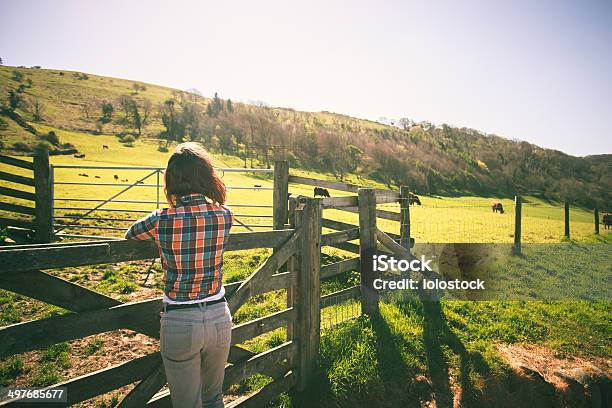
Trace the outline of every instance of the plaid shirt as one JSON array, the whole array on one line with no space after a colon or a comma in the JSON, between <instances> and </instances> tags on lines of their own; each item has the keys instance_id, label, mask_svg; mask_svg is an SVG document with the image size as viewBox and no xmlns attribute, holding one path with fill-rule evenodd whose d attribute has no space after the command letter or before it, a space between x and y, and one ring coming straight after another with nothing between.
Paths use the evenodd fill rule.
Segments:
<instances>
[{"instance_id":1,"label":"plaid shirt","mask_svg":"<svg viewBox=\"0 0 612 408\"><path fill-rule=\"evenodd\" d=\"M219 293L222 287L222 274L223 254L233 221L233 214L228 207L210 204L201 193L179 197L175 207L155 210L149 215L136 222L127 230L126 239L154 240L159 249L163 267L165 271L164 280L164 294L173 301L190 301L202 299Z\"/></svg>"}]
</instances>

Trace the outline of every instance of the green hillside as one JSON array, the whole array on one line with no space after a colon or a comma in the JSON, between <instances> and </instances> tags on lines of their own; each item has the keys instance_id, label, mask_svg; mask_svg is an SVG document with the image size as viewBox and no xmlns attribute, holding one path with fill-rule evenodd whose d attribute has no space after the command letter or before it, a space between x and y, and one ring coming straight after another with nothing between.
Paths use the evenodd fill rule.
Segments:
<instances>
[{"instance_id":1,"label":"green hillside","mask_svg":"<svg viewBox=\"0 0 612 408\"><path fill-rule=\"evenodd\" d=\"M612 154L579 158L524 142L510 140L469 129L401 121L402 128L327 112L300 112L291 109L236 103L218 98L205 98L196 91L187 92L131 80L119 79L68 71L0 66L0 136L4 152L25 154L41 140L41 131L30 132L18 123L21 119L39 129L43 126L82 133L116 135L128 146L138 138L160 138L160 150L166 143L188 140L199 140L214 152L239 157L246 166L257 162L268 167L275 158L289 159L292 167L329 173L342 180L351 173L396 188L400 185L409 185L416 193L452 195L492 195L509 197L519 193L559 200L568 200L583 206L609 209L612 183L607 176L612 168ZM55 147L58 152L68 149L59 140Z\"/></svg>"}]
</instances>

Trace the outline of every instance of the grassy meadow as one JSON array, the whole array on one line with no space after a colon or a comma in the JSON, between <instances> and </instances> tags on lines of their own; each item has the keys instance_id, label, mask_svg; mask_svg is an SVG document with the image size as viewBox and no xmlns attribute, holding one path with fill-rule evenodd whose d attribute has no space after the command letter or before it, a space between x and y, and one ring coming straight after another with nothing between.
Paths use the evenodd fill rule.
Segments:
<instances>
[{"instance_id":1,"label":"grassy meadow","mask_svg":"<svg viewBox=\"0 0 612 408\"><path fill-rule=\"evenodd\" d=\"M354 301L322 310L322 319L325 323L321 344L321 376L313 386L318 392L307 395L282 395L273 406L363 407L368 406L444 406L444 402L456 400L463 406L509 406L511 386L519 381L504 356L507 351L549 355L550 360L580 359L608 367L612 344L610 337L610 302L601 300L471 302L444 300L438 305L387 296L381 302L381 319L353 318L359 306ZM48 385L155 351L159 344L154 340L126 329L60 344L46 349L0 360L0 385L39 386ZM421 196L422 206L411 206L411 233L419 243L463 242L512 243L514 230L513 201L507 198ZM523 208L523 242L554 243L581 259L609 259L610 233L594 237L592 213L579 207L571 210L572 242L563 242L563 207L559 204L527 196ZM163 272L157 262L148 273L150 262L141 261L48 271L54 275L125 302L142 300L161 295ZM170 154L158 151L157 140L141 138L130 148L111 135L94 135L36 124L39 132L56 131L62 143L73 143L87 157L51 156L52 165L164 166ZM251 189L256 184L271 189L272 181L270 174L224 172L223 179L228 186L248 188L229 190L228 201L242 222L267 228L272 219L253 215L273 215L270 207L247 208L239 205L272 205L272 191ZM131 170L55 169L55 180L59 182L102 182L108 186L55 185L56 198L106 199L125 188L115 185L114 175L131 183L147 175L147 171ZM0 289L0 326L68 313L62 309ZM224 280L229 283L245 279L271 253L267 249L226 253ZM286 302L284 290L255 297L234 314L234 323L241 323L283 309ZM524 257L508 264L507 270L519 279L528 276L535 281L545 278L546 268L559 254L553 253L544 261L527 250ZM285 330L279 329L243 344L252 351L262 351L281 344L285 338ZM322 283L322 293L327 294L359 283L359 273L350 272ZM228 392L226 402L258 388L271 380L262 376L255 376ZM116 199L158 201L156 188L139 185ZM75 216L84 212L77 207L90 207L95 203L56 201L56 217ZM78 405L102 407L114 406L131 385ZM111 203L102 208L152 211L156 204ZM325 210L324 217L357 224L357 215L339 210ZM119 237L123 231L67 228L64 232ZM233 156L213 155L217 167L242 167L242 160ZM135 219L146 213L102 211L94 213L97 217ZM322 262L328 264L353 255L325 247ZM130 222L84 220L82 224L90 227L113 226L127 227ZM610 268L598 265L598 284L609 286ZM385 231L399 233L399 223L379 219L379 226ZM292 194L312 195L312 187L292 184L289 189ZM384 188L381 184L351 176L345 181ZM292 169L290 174L330 179L327 175ZM491 201L502 201L506 214L491 213ZM27 175L26 171L0 165L0 170ZM397 205L387 203L379 208L398 212ZM345 192L330 190L332 196L349 195ZM574 271L576 282L583 284L578 271ZM584 248L595 248L596 258ZM236 226L235 232L244 232L244 227ZM26 203L2 197L3 201ZM155 176L144 183L156 183ZM69 222L63 218L57 218L56 222Z\"/></svg>"}]
</instances>

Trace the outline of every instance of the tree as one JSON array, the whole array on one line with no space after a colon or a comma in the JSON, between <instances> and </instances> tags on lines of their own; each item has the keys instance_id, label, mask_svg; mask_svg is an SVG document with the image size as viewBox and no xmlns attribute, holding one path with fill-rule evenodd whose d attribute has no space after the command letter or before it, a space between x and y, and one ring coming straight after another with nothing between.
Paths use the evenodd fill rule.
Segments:
<instances>
[{"instance_id":1,"label":"tree","mask_svg":"<svg viewBox=\"0 0 612 408\"><path fill-rule=\"evenodd\" d=\"M34 122L39 122L43 120L42 116L44 111L44 108L38 97L34 97L31 102L33 119Z\"/></svg>"},{"instance_id":2,"label":"tree","mask_svg":"<svg viewBox=\"0 0 612 408\"><path fill-rule=\"evenodd\" d=\"M124 122L126 125L136 129L138 138L140 137L150 118L152 105L150 100L145 98L140 101L124 94L119 101L121 107L124 113Z\"/></svg>"},{"instance_id":3,"label":"tree","mask_svg":"<svg viewBox=\"0 0 612 408\"><path fill-rule=\"evenodd\" d=\"M413 121L408 118L404 117L402 118L400 118L398 122L398 126L404 130L409 130L412 126L414 123Z\"/></svg>"},{"instance_id":4,"label":"tree","mask_svg":"<svg viewBox=\"0 0 612 408\"><path fill-rule=\"evenodd\" d=\"M111 102L104 102L101 107L102 115L99 120L102 124L108 123L112 120L112 116L114 112L114 108Z\"/></svg>"},{"instance_id":5,"label":"tree","mask_svg":"<svg viewBox=\"0 0 612 408\"><path fill-rule=\"evenodd\" d=\"M8 98L9 108L12 112L13 111L23 106L24 102L24 100L21 94L13 90L9 90L8 93Z\"/></svg>"},{"instance_id":6,"label":"tree","mask_svg":"<svg viewBox=\"0 0 612 408\"><path fill-rule=\"evenodd\" d=\"M139 103L135 100L132 101L131 108L131 117L133 126L137 131L138 137L140 137L145 127L149 121L151 110L152 105L150 99L144 99Z\"/></svg>"},{"instance_id":7,"label":"tree","mask_svg":"<svg viewBox=\"0 0 612 408\"><path fill-rule=\"evenodd\" d=\"M172 141L182 142L184 134L184 129L180 121L175 108L175 99L167 99L159 109L162 122L166 130L160 135L167 140L167 144Z\"/></svg>"},{"instance_id":8,"label":"tree","mask_svg":"<svg viewBox=\"0 0 612 408\"><path fill-rule=\"evenodd\" d=\"M3 65L3 61L1 57L0 58L0 65Z\"/></svg>"},{"instance_id":9,"label":"tree","mask_svg":"<svg viewBox=\"0 0 612 408\"><path fill-rule=\"evenodd\" d=\"M229 113L233 113L234 109L233 110L233 105L231 99L228 99L226 103L226 108Z\"/></svg>"},{"instance_id":10,"label":"tree","mask_svg":"<svg viewBox=\"0 0 612 408\"><path fill-rule=\"evenodd\" d=\"M219 97L217 92L216 91L212 100L208 105L207 108L207 112L208 116L217 118L216 117L222 112L223 108L223 102L221 98Z\"/></svg>"}]
</instances>

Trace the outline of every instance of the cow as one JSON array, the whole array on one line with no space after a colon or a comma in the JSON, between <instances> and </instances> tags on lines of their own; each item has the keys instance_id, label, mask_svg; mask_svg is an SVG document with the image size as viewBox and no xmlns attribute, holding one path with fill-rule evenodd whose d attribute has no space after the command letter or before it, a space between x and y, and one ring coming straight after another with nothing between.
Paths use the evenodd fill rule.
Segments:
<instances>
[{"instance_id":1,"label":"cow","mask_svg":"<svg viewBox=\"0 0 612 408\"><path fill-rule=\"evenodd\" d=\"M115 182L119 181L119 176L118 175L114 175L114 178Z\"/></svg>"},{"instance_id":2,"label":"cow","mask_svg":"<svg viewBox=\"0 0 612 408\"><path fill-rule=\"evenodd\" d=\"M101 177L97 175L93 176L97 179L100 179Z\"/></svg>"},{"instance_id":3,"label":"cow","mask_svg":"<svg viewBox=\"0 0 612 408\"><path fill-rule=\"evenodd\" d=\"M612 229L612 214L610 213L605 213L604 215L603 213L603 218L604 230Z\"/></svg>"},{"instance_id":4,"label":"cow","mask_svg":"<svg viewBox=\"0 0 612 408\"><path fill-rule=\"evenodd\" d=\"M330 194L328 190L324 188L316 187L314 187L314 197L320 196L329 198L330 196Z\"/></svg>"},{"instance_id":5,"label":"cow","mask_svg":"<svg viewBox=\"0 0 612 408\"><path fill-rule=\"evenodd\" d=\"M89 177L89 175L85 173L80 173L77 175L84 177Z\"/></svg>"},{"instance_id":6,"label":"cow","mask_svg":"<svg viewBox=\"0 0 612 408\"><path fill-rule=\"evenodd\" d=\"M502 203L498 202L494 202L491 207L493 212L498 212L501 214L503 214L504 213L504 209Z\"/></svg>"},{"instance_id":7,"label":"cow","mask_svg":"<svg viewBox=\"0 0 612 408\"><path fill-rule=\"evenodd\" d=\"M128 182L128 179L123 179L120 181L124 182Z\"/></svg>"},{"instance_id":8,"label":"cow","mask_svg":"<svg viewBox=\"0 0 612 408\"><path fill-rule=\"evenodd\" d=\"M417 204L417 205L421 206L421 202L419 197L417 195L410 193L409 200L409 205Z\"/></svg>"},{"instance_id":9,"label":"cow","mask_svg":"<svg viewBox=\"0 0 612 408\"><path fill-rule=\"evenodd\" d=\"M86 157L84 153L80 153L78 154L74 154L74 157L77 158L84 158Z\"/></svg>"},{"instance_id":10,"label":"cow","mask_svg":"<svg viewBox=\"0 0 612 408\"><path fill-rule=\"evenodd\" d=\"M103 150L107 150L110 148L106 145L102 145Z\"/></svg>"}]
</instances>

